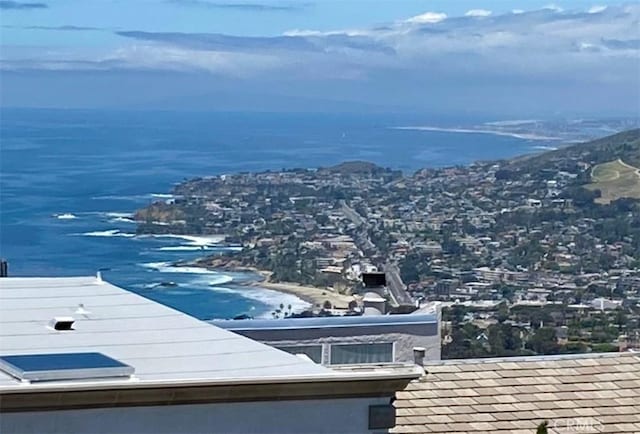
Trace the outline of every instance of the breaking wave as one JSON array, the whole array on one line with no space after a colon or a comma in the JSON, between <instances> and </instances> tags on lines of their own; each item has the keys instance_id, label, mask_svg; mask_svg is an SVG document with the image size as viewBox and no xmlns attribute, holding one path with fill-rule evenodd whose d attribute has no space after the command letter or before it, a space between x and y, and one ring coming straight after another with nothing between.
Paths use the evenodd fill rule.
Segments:
<instances>
[{"instance_id":1,"label":"breaking wave","mask_svg":"<svg viewBox=\"0 0 640 434\"><path fill-rule=\"evenodd\" d=\"M64 213L60 214L54 214L54 218L55 217L60 220L68 220L75 219L79 218L75 215L71 213Z\"/></svg>"},{"instance_id":2,"label":"breaking wave","mask_svg":"<svg viewBox=\"0 0 640 434\"><path fill-rule=\"evenodd\" d=\"M243 297L258 301L272 307L272 310L279 309L280 304L284 305L286 310L288 311L288 305L291 305L291 312L300 312L308 308L312 305L294 295L263 288L244 288L238 290L237 293ZM262 318L272 318L271 311L268 311L261 315Z\"/></svg>"},{"instance_id":3,"label":"breaking wave","mask_svg":"<svg viewBox=\"0 0 640 434\"><path fill-rule=\"evenodd\" d=\"M157 250L162 251L195 251L210 250L210 247L206 246L194 246L183 245L179 246L170 246L158 248Z\"/></svg>"},{"instance_id":4,"label":"breaking wave","mask_svg":"<svg viewBox=\"0 0 640 434\"><path fill-rule=\"evenodd\" d=\"M226 247L220 246L205 246L183 245L177 246L171 246L161 247L156 250L160 251L177 252L200 251L208 251L215 250L219 251L223 250L228 251L241 251L243 247L237 246L230 246Z\"/></svg>"},{"instance_id":5,"label":"breaking wave","mask_svg":"<svg viewBox=\"0 0 640 434\"><path fill-rule=\"evenodd\" d=\"M199 267L181 266L176 266L169 262L153 262L149 263L144 263L139 265L145 268L149 268L163 273L170 273L193 274L221 274L214 271Z\"/></svg>"},{"instance_id":6,"label":"breaking wave","mask_svg":"<svg viewBox=\"0 0 640 434\"><path fill-rule=\"evenodd\" d=\"M148 193L150 194L126 195L113 195L93 196L92 199L97 200L118 200L139 201L153 199L171 199L179 197L175 195L163 193Z\"/></svg>"},{"instance_id":7,"label":"breaking wave","mask_svg":"<svg viewBox=\"0 0 640 434\"><path fill-rule=\"evenodd\" d=\"M110 222L117 223L136 223L136 221L134 219L125 217L117 217L109 220Z\"/></svg>"},{"instance_id":8,"label":"breaking wave","mask_svg":"<svg viewBox=\"0 0 640 434\"><path fill-rule=\"evenodd\" d=\"M132 218L134 214L133 213L123 212L105 212L104 215L111 218Z\"/></svg>"},{"instance_id":9,"label":"breaking wave","mask_svg":"<svg viewBox=\"0 0 640 434\"><path fill-rule=\"evenodd\" d=\"M530 119L524 119L522 120L507 120L487 122L483 123L486 125L503 127L506 126L517 126L537 123L540 120Z\"/></svg>"},{"instance_id":10,"label":"breaking wave","mask_svg":"<svg viewBox=\"0 0 640 434\"><path fill-rule=\"evenodd\" d=\"M446 128L430 126L398 126L391 129L404 130L428 131L441 132L466 133L485 134L518 138L518 139L547 141L554 140L563 140L559 137L538 135L538 134L523 132L513 132L498 130L479 129L471 128Z\"/></svg>"},{"instance_id":11,"label":"breaking wave","mask_svg":"<svg viewBox=\"0 0 640 434\"><path fill-rule=\"evenodd\" d=\"M158 238L159 239L165 238L169 238L185 240L189 246L201 246L208 247L214 246L224 241L225 237L222 235L198 236L189 235L167 234L148 234L140 236L142 237Z\"/></svg>"},{"instance_id":12,"label":"breaking wave","mask_svg":"<svg viewBox=\"0 0 640 434\"><path fill-rule=\"evenodd\" d=\"M188 283L195 288L204 289L219 293L237 294L243 298L256 301L264 305L269 306L268 310L259 315L260 318L271 318L273 310L279 309L281 304L285 306L286 311L291 304L291 312L300 312L310 307L310 304L294 295L279 292L274 290L257 287L247 286L232 287L232 288L220 286L231 282L225 282L224 277L230 278L232 276L222 275L218 283L212 280L208 277L199 277Z\"/></svg>"},{"instance_id":13,"label":"breaking wave","mask_svg":"<svg viewBox=\"0 0 640 434\"><path fill-rule=\"evenodd\" d=\"M137 223L134 219L134 213L118 212L105 212L103 215L111 222L126 223Z\"/></svg>"},{"instance_id":14,"label":"breaking wave","mask_svg":"<svg viewBox=\"0 0 640 434\"><path fill-rule=\"evenodd\" d=\"M121 232L120 230L116 229L110 229L112 230L98 231L86 232L79 235L95 237L120 237L131 238L136 237L136 234L132 233Z\"/></svg>"}]
</instances>

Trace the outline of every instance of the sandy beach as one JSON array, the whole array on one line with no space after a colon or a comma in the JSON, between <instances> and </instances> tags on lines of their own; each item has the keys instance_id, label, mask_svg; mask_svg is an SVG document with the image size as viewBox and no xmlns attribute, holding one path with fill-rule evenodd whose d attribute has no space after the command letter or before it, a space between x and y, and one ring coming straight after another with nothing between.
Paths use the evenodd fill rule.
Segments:
<instances>
[{"instance_id":1,"label":"sandy beach","mask_svg":"<svg viewBox=\"0 0 640 434\"><path fill-rule=\"evenodd\" d=\"M266 281L257 282L253 285L260 287L294 295L312 304L316 308L321 308L327 299L336 308L341 308L346 309L350 301L354 300L354 296L339 294L328 289L323 289L314 287L304 286L294 283L273 283Z\"/></svg>"},{"instance_id":2,"label":"sandy beach","mask_svg":"<svg viewBox=\"0 0 640 434\"><path fill-rule=\"evenodd\" d=\"M192 261L187 264L188 265L206 268L215 271L222 271L226 270L238 272L238 271L255 273L262 276L262 280L249 283L250 286L259 287L293 295L311 304L315 310L322 307L327 300L331 303L334 308L341 309L347 309L349 302L355 299L354 296L340 294L329 289L302 285L290 282L270 282L272 271L258 269L254 267L225 263L218 258L214 258L212 262L209 261L210 258L203 258L203 259Z\"/></svg>"}]
</instances>

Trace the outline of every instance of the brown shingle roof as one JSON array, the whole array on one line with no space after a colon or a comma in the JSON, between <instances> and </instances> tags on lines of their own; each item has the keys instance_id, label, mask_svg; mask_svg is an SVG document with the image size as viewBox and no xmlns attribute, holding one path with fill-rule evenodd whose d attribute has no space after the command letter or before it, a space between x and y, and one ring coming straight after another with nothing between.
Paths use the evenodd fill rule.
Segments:
<instances>
[{"instance_id":1,"label":"brown shingle roof","mask_svg":"<svg viewBox=\"0 0 640 434\"><path fill-rule=\"evenodd\" d=\"M476 433L480 432L503 433L534 433L541 422L548 421L549 433L594 432L622 433L627 432L640 433L640 353L609 353L593 355L543 356L501 359L483 359L442 361L424 365L428 373L420 379L409 384L405 390L397 393L395 404L397 411L396 427L391 431L395 433Z\"/></svg>"}]
</instances>

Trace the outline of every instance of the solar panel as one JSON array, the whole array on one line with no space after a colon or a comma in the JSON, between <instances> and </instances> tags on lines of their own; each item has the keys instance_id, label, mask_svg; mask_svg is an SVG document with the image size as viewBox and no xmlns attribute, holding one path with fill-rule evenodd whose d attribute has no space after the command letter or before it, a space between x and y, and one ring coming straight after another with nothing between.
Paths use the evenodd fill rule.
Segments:
<instances>
[{"instance_id":1,"label":"solar panel","mask_svg":"<svg viewBox=\"0 0 640 434\"><path fill-rule=\"evenodd\" d=\"M84 353L58 353L15 355L0 355L0 369L6 373L21 380L37 381L65 380L106 378L131 376L134 372L134 368L117 360L98 352L88 352Z\"/></svg>"}]
</instances>

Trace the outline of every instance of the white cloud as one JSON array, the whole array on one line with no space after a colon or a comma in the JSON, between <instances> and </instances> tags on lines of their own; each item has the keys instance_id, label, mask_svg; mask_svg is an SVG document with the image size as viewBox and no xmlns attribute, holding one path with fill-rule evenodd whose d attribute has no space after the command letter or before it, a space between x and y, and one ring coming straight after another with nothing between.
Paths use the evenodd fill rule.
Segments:
<instances>
[{"instance_id":1,"label":"white cloud","mask_svg":"<svg viewBox=\"0 0 640 434\"><path fill-rule=\"evenodd\" d=\"M521 9L513 9L512 12L514 14L523 14L525 11Z\"/></svg>"},{"instance_id":2,"label":"white cloud","mask_svg":"<svg viewBox=\"0 0 640 434\"><path fill-rule=\"evenodd\" d=\"M283 36L296 37L312 37L333 36L337 35L356 36L366 36L372 34L372 32L368 30L356 29L345 30L329 31L322 31L302 29L292 29L286 31L282 33Z\"/></svg>"},{"instance_id":3,"label":"white cloud","mask_svg":"<svg viewBox=\"0 0 640 434\"><path fill-rule=\"evenodd\" d=\"M599 5L595 5L597 6L592 6L588 11L589 14L595 14L600 13L606 10L607 8L607 6Z\"/></svg>"},{"instance_id":4,"label":"white cloud","mask_svg":"<svg viewBox=\"0 0 640 434\"><path fill-rule=\"evenodd\" d=\"M611 6L601 12L588 14L586 8L559 13L548 11L515 11L483 19L476 16L448 18L444 13L430 12L402 21L393 21L369 28L326 31L295 29L278 36L252 37L205 33L172 33L129 30L116 32L121 38L118 50L98 53L95 48L75 46L66 51L50 48L1 47L0 70L39 70L143 72L168 72L176 76L189 72L217 84L223 81L240 94L246 87L275 89L279 87L306 97L313 94L320 98L353 98L387 107L394 105L423 104L437 110L442 106L457 109L471 107L484 110L481 101L493 100L493 106L518 107L531 104L543 107L603 107L603 102L617 110L620 106L637 108L640 84L637 73L640 43L632 31L640 20L640 4L634 3L623 6Z\"/></svg>"},{"instance_id":5,"label":"white cloud","mask_svg":"<svg viewBox=\"0 0 640 434\"><path fill-rule=\"evenodd\" d=\"M46 59L52 67L74 69L84 61L87 68L129 68L207 71L232 77L271 77L274 81L288 76L307 81L333 78L358 80L362 83L395 74L398 81L436 84L445 81L473 82L479 77L486 83L501 84L504 80L536 83L563 79L592 82L604 77L619 77L619 81L638 82L632 75L637 71L638 43L628 32L640 18L640 5L628 5L623 7L610 7L606 12L588 15L585 11L559 14L536 11L504 14L494 19L476 19L488 15L489 11L471 11L470 16L448 19L444 13L428 12L409 19L371 28L324 31L294 29L275 37L247 37L212 34L170 33L124 31L116 33L124 37L121 50L98 57L80 53L55 53ZM44 56L16 49L10 57L5 49L0 68L25 68L30 58L41 69Z\"/></svg>"},{"instance_id":6,"label":"white cloud","mask_svg":"<svg viewBox=\"0 0 640 434\"><path fill-rule=\"evenodd\" d=\"M406 20L407 23L420 24L433 23L437 23L443 21L448 17L445 13L432 12L428 12L412 17Z\"/></svg>"},{"instance_id":7,"label":"white cloud","mask_svg":"<svg viewBox=\"0 0 640 434\"><path fill-rule=\"evenodd\" d=\"M592 50L596 50L597 48L597 46L595 44L586 42L580 42L579 45L580 50L586 50L584 51Z\"/></svg>"},{"instance_id":8,"label":"white cloud","mask_svg":"<svg viewBox=\"0 0 640 434\"><path fill-rule=\"evenodd\" d=\"M295 29L294 29L283 32L284 37L285 36L292 36L290 37L301 36L303 37L308 36L321 36L326 35L326 32L324 32L313 30Z\"/></svg>"},{"instance_id":9,"label":"white cloud","mask_svg":"<svg viewBox=\"0 0 640 434\"><path fill-rule=\"evenodd\" d=\"M543 9L550 10L556 12L563 12L564 10L563 8L555 4L550 4L545 6L544 5Z\"/></svg>"},{"instance_id":10,"label":"white cloud","mask_svg":"<svg viewBox=\"0 0 640 434\"><path fill-rule=\"evenodd\" d=\"M465 14L465 16L470 17L486 17L491 15L492 11L487 10L483 9L471 9L473 10L468 10Z\"/></svg>"}]
</instances>

